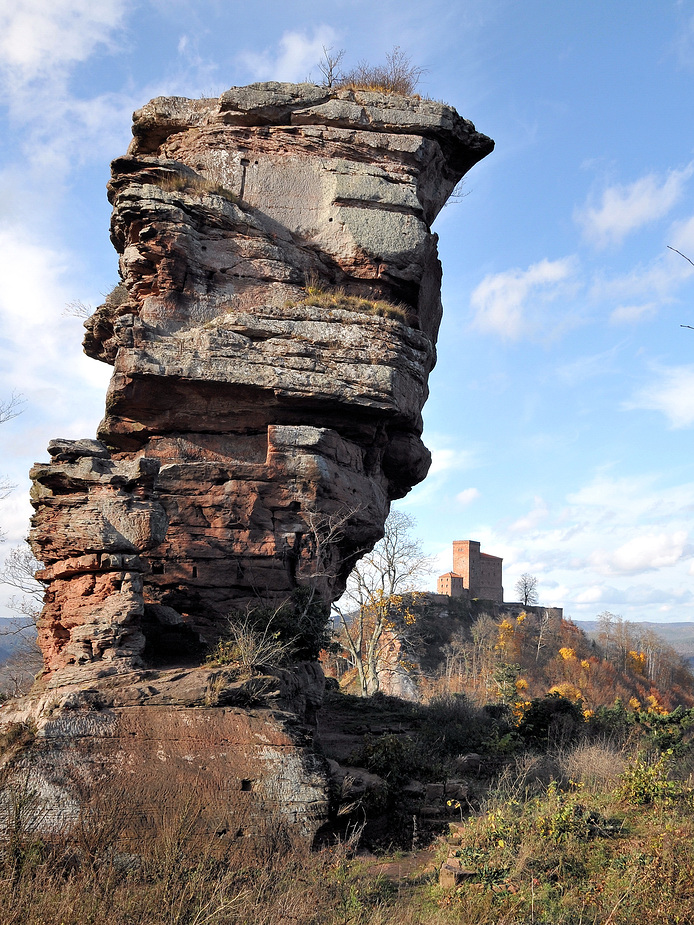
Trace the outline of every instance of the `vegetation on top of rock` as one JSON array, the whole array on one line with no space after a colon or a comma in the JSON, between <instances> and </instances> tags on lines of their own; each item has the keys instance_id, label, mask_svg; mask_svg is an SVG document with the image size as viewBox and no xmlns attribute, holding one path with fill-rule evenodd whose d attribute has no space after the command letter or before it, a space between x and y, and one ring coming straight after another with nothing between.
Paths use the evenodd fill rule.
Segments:
<instances>
[{"instance_id":1,"label":"vegetation on top of rock","mask_svg":"<svg viewBox=\"0 0 694 925\"><path fill-rule=\"evenodd\" d=\"M306 288L306 298L298 301L288 300L284 303L286 308L291 308L298 305L305 305L328 309L365 313L400 321L406 324L411 325L415 318L414 313L404 305L383 300L374 300L346 294L343 288L327 289L316 284L308 284Z\"/></svg>"},{"instance_id":2,"label":"vegetation on top of rock","mask_svg":"<svg viewBox=\"0 0 694 925\"><path fill-rule=\"evenodd\" d=\"M166 192L185 192L200 195L207 193L218 195L233 203L237 203L239 198L234 192L225 187L217 180L193 173L178 173L170 172L163 176L159 175L154 178L152 182Z\"/></svg>"},{"instance_id":3,"label":"vegetation on top of rock","mask_svg":"<svg viewBox=\"0 0 694 925\"><path fill-rule=\"evenodd\" d=\"M229 616L223 635L207 658L207 663L212 665L229 666L236 668L241 676L250 677L259 666L274 668L283 665L291 654L291 643L279 639L279 632L274 631L271 618L264 626L259 619L253 620L251 614L241 614L233 614Z\"/></svg>"},{"instance_id":4,"label":"vegetation on top of rock","mask_svg":"<svg viewBox=\"0 0 694 925\"><path fill-rule=\"evenodd\" d=\"M330 87L372 90L406 96L414 96L418 83L426 69L412 63L409 56L397 45L386 56L385 64L373 65L363 60L350 70L344 73L338 70L346 50L341 49L336 52L323 46L323 57L317 66L323 76L325 86Z\"/></svg>"},{"instance_id":5,"label":"vegetation on top of rock","mask_svg":"<svg viewBox=\"0 0 694 925\"><path fill-rule=\"evenodd\" d=\"M104 298L104 305L108 308L116 308L128 301L129 295L127 288L122 281L117 282Z\"/></svg>"},{"instance_id":6,"label":"vegetation on top of rock","mask_svg":"<svg viewBox=\"0 0 694 925\"><path fill-rule=\"evenodd\" d=\"M320 651L330 646L330 629L328 625L328 607L308 588L297 588L289 600L277 607L259 606L249 608L244 612L231 612L219 640L210 652L207 659L208 664L237 666L242 674L251 675L256 665L278 667L291 661L316 660Z\"/></svg>"}]
</instances>

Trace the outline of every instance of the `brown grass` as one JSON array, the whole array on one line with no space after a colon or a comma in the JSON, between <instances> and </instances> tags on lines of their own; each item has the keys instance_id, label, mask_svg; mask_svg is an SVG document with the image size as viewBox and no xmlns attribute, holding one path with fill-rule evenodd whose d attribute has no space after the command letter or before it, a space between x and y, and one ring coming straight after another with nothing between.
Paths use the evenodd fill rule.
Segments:
<instances>
[{"instance_id":1,"label":"brown grass","mask_svg":"<svg viewBox=\"0 0 694 925\"><path fill-rule=\"evenodd\" d=\"M425 72L424 68L412 64L409 57L399 46L395 46L391 52L386 55L386 63L382 65L371 65L364 61L360 61L356 67L333 81L332 85L341 88L348 88L358 90L370 90L407 96L413 96L420 79Z\"/></svg>"},{"instance_id":2,"label":"brown grass","mask_svg":"<svg viewBox=\"0 0 694 925\"><path fill-rule=\"evenodd\" d=\"M307 297L299 301L287 301L284 306L289 308L299 305L312 306L330 310L341 310L373 315L399 321L411 325L414 319L414 314L408 307L399 303L394 303L384 300L372 300L356 296L347 295L342 288L328 290L316 285L308 285L306 289Z\"/></svg>"},{"instance_id":3,"label":"brown grass","mask_svg":"<svg viewBox=\"0 0 694 925\"><path fill-rule=\"evenodd\" d=\"M626 766L626 757L623 749L613 744L605 742L593 742L587 741L564 753L559 758L559 763L564 774L567 778L581 784L592 793L615 787Z\"/></svg>"},{"instance_id":4,"label":"brown grass","mask_svg":"<svg viewBox=\"0 0 694 925\"><path fill-rule=\"evenodd\" d=\"M176 173L169 173L163 176L157 176L152 182L166 192L183 192L200 195L207 193L220 196L233 203L238 202L238 196L215 180L199 175Z\"/></svg>"},{"instance_id":5,"label":"brown grass","mask_svg":"<svg viewBox=\"0 0 694 925\"><path fill-rule=\"evenodd\" d=\"M384 875L377 867L398 867L355 855L355 843L337 843L313 852L271 811L253 819L239 810L228 819L224 831L209 828L209 794L178 791L172 784L145 811L134 813L130 788L103 786L89 796L69 838L51 841L38 839L35 824L42 811L40 800L25 787L0 804L14 813L0 819L6 837L0 852L0 921L5 925L229 925L460 925L607 925L671 925L694 920L694 801L688 792L644 806L620 801L613 788L608 766L615 756L610 746L584 746L557 758L520 757L487 809L456 827L457 841L441 845L440 862L453 850L471 875L456 890L439 888L435 875ZM571 768L596 787L557 784L557 776Z\"/></svg>"}]
</instances>

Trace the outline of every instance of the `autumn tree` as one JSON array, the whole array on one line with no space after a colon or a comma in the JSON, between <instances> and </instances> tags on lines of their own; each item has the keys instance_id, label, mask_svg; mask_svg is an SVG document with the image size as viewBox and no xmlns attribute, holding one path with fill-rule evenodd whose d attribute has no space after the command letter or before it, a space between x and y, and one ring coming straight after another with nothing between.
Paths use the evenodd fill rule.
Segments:
<instances>
[{"instance_id":1,"label":"autumn tree","mask_svg":"<svg viewBox=\"0 0 694 925\"><path fill-rule=\"evenodd\" d=\"M531 606L537 604L539 599L537 589L538 581L536 577L528 573L523 573L516 583L515 588L519 601L525 606Z\"/></svg>"},{"instance_id":2,"label":"autumn tree","mask_svg":"<svg viewBox=\"0 0 694 925\"><path fill-rule=\"evenodd\" d=\"M399 511L392 511L386 521L384 538L359 561L349 577L345 594L335 607L340 623L340 641L359 679L359 692L361 696L371 696L380 689L384 649L397 637L399 645L407 647L415 639L417 616L417 589L423 577L431 571L431 562L422 552L420 541L412 536L415 523L409 515Z\"/></svg>"}]
</instances>

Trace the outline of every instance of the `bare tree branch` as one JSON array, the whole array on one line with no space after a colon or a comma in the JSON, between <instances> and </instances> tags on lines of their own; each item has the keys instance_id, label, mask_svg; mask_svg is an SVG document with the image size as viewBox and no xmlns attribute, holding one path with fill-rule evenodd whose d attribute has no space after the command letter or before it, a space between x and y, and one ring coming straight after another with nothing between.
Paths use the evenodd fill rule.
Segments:
<instances>
[{"instance_id":1,"label":"bare tree branch","mask_svg":"<svg viewBox=\"0 0 694 925\"><path fill-rule=\"evenodd\" d=\"M340 49L333 54L333 45L327 47L323 45L323 57L318 63L318 68L324 79L322 84L326 87L331 88L341 79L342 75L339 66L345 54L345 49Z\"/></svg>"},{"instance_id":2,"label":"bare tree branch","mask_svg":"<svg viewBox=\"0 0 694 925\"><path fill-rule=\"evenodd\" d=\"M4 423L16 417L22 412L25 401L18 393L13 392L9 399L0 401L0 424Z\"/></svg>"},{"instance_id":3,"label":"bare tree branch","mask_svg":"<svg viewBox=\"0 0 694 925\"><path fill-rule=\"evenodd\" d=\"M693 266L694 266L694 261L692 261L689 257L685 255L675 248L669 245L667 245L668 249L672 250L673 251L682 257L686 260Z\"/></svg>"},{"instance_id":4,"label":"bare tree branch","mask_svg":"<svg viewBox=\"0 0 694 925\"><path fill-rule=\"evenodd\" d=\"M21 594L12 596L7 603L8 608L24 620L20 623L14 622L10 628L0 628L0 636L13 635L20 635L26 631L26 627L35 624L43 605L44 587L36 580L35 574L43 566L34 556L28 545L24 544L11 550L5 560L4 566L0 571L0 583L15 589Z\"/></svg>"}]
</instances>

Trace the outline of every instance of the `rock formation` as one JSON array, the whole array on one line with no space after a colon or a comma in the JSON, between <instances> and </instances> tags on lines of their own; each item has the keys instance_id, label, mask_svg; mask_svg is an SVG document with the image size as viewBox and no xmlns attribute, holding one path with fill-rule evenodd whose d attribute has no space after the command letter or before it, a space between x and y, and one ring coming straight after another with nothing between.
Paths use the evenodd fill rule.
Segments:
<instances>
[{"instance_id":1,"label":"rock formation","mask_svg":"<svg viewBox=\"0 0 694 925\"><path fill-rule=\"evenodd\" d=\"M51 463L33 469L35 514L32 542L50 586L39 635L48 671L87 665L124 669L165 658L183 663L213 640L227 612L252 601L281 602L302 584L317 585L326 604L338 597L354 559L380 538L391 499L401 497L426 474L431 459L420 438L421 416L440 318L440 268L430 224L465 171L491 149L491 142L447 106L417 99L304 85L262 84L228 91L217 100L156 99L134 114L134 140L127 155L114 161L109 196L114 208L111 235L120 257L121 284L87 323L86 352L115 366L98 441L53 441ZM326 524L340 521L341 529L325 540Z\"/></svg>"},{"instance_id":2,"label":"rock formation","mask_svg":"<svg viewBox=\"0 0 694 925\"><path fill-rule=\"evenodd\" d=\"M431 224L463 174L494 146L447 105L370 91L268 83L232 89L217 99L158 98L134 113L133 144L111 167L112 240L119 255L121 282L86 324L85 351L115 367L97 440L51 441L49 463L34 466L32 548L45 567L46 601L38 630L46 668L40 684L44 706L49 691L99 690L102 710L163 709L177 697L163 693L180 667L198 672L194 686L209 708L210 678L202 678L205 651L220 637L227 613L260 602L273 607L311 597L326 607L340 595L353 562L380 538L390 504L426 476L431 457L421 441L422 413L441 315L439 262ZM152 720L139 721L153 739Z\"/></svg>"}]
</instances>

